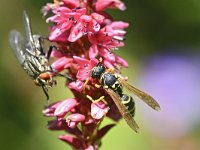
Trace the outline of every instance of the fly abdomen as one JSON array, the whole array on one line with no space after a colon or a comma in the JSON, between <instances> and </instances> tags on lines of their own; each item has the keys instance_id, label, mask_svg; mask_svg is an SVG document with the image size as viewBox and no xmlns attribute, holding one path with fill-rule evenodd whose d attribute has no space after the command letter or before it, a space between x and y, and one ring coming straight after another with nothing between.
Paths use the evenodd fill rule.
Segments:
<instances>
[{"instance_id":1,"label":"fly abdomen","mask_svg":"<svg viewBox=\"0 0 200 150\"><path fill-rule=\"evenodd\" d=\"M135 103L132 97L125 94L124 93L121 97L122 102L125 106L128 111L129 111L133 118L135 114Z\"/></svg>"}]
</instances>

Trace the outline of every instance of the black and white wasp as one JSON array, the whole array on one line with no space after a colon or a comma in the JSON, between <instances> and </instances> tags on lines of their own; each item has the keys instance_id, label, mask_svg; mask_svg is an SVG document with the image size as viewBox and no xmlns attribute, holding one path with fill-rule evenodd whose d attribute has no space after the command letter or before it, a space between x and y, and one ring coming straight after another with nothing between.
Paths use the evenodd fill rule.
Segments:
<instances>
[{"instance_id":1,"label":"black and white wasp","mask_svg":"<svg viewBox=\"0 0 200 150\"><path fill-rule=\"evenodd\" d=\"M55 70L48 64L48 59L45 55L45 52L43 46L44 38L40 35L32 34L32 31L30 21L26 11L24 11L23 14L23 18L25 33L25 38L16 30L12 30L10 33L9 37L9 41L10 45L18 60L18 61L22 67L26 72L34 81L36 85L41 86L44 92L47 97L49 100L48 89L56 84L56 79L55 81L52 74L56 74Z\"/></svg>"},{"instance_id":2,"label":"black and white wasp","mask_svg":"<svg viewBox=\"0 0 200 150\"><path fill-rule=\"evenodd\" d=\"M91 78L99 80L100 84L101 85L96 84L95 86L98 88L103 87L113 100L122 116L130 127L136 132L139 132L139 127L133 118L135 114L135 104L134 99L139 99L143 101L148 105L155 110L160 110L160 106L159 105L154 98L149 95L146 93L138 89L126 82L126 80L122 78L120 74L115 73L114 70L110 69L106 69L106 67L100 62L92 69L91 74ZM123 87L125 87L132 93L133 97L128 95L124 94L123 89ZM90 100L95 101L88 94L87 96ZM103 100L105 96L101 96L98 100Z\"/></svg>"}]
</instances>

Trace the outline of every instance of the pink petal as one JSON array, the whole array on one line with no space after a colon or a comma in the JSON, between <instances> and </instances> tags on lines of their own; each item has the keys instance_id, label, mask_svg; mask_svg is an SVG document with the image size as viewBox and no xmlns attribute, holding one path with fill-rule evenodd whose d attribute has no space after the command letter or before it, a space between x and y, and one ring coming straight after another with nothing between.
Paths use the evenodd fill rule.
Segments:
<instances>
[{"instance_id":1,"label":"pink petal","mask_svg":"<svg viewBox=\"0 0 200 150\"><path fill-rule=\"evenodd\" d=\"M108 68L114 68L112 69L116 68L113 66L113 62L107 61L109 60L104 60L103 62L107 69Z\"/></svg>"},{"instance_id":2,"label":"pink petal","mask_svg":"<svg viewBox=\"0 0 200 150\"><path fill-rule=\"evenodd\" d=\"M128 27L129 25L129 23L121 21L114 21L116 22L112 22L110 26L114 29L123 29Z\"/></svg>"},{"instance_id":3,"label":"pink petal","mask_svg":"<svg viewBox=\"0 0 200 150\"><path fill-rule=\"evenodd\" d=\"M90 22L92 19L92 17L88 15L82 15L80 18L81 21L89 23L87 22Z\"/></svg>"},{"instance_id":4,"label":"pink petal","mask_svg":"<svg viewBox=\"0 0 200 150\"><path fill-rule=\"evenodd\" d=\"M95 150L95 148L91 145L86 148L83 150Z\"/></svg>"},{"instance_id":5,"label":"pink petal","mask_svg":"<svg viewBox=\"0 0 200 150\"><path fill-rule=\"evenodd\" d=\"M104 57L105 59L111 62L115 62L115 55L109 51L109 50L105 48L101 48L99 51L100 56Z\"/></svg>"},{"instance_id":6,"label":"pink petal","mask_svg":"<svg viewBox=\"0 0 200 150\"><path fill-rule=\"evenodd\" d=\"M105 18L104 16L97 13L92 13L91 15L93 19L94 19L99 23L101 24L101 22L102 24Z\"/></svg>"},{"instance_id":7,"label":"pink petal","mask_svg":"<svg viewBox=\"0 0 200 150\"><path fill-rule=\"evenodd\" d=\"M79 0L63 0L61 1L65 3L64 4L68 7L74 9L72 8L76 8L79 7L80 3L79 4Z\"/></svg>"},{"instance_id":8,"label":"pink petal","mask_svg":"<svg viewBox=\"0 0 200 150\"><path fill-rule=\"evenodd\" d=\"M87 69L82 69L80 70L79 70L76 76L77 78L78 79L82 81L83 81L89 78L90 76L91 70Z\"/></svg>"},{"instance_id":9,"label":"pink petal","mask_svg":"<svg viewBox=\"0 0 200 150\"><path fill-rule=\"evenodd\" d=\"M75 122L83 122L85 120L85 116L81 114L77 113L72 113L74 114L69 115L66 120L69 120Z\"/></svg>"},{"instance_id":10,"label":"pink petal","mask_svg":"<svg viewBox=\"0 0 200 150\"><path fill-rule=\"evenodd\" d=\"M89 60L86 59L81 57L75 56L73 56L74 61L77 63L79 68L85 68L86 65L89 64Z\"/></svg>"},{"instance_id":11,"label":"pink petal","mask_svg":"<svg viewBox=\"0 0 200 150\"><path fill-rule=\"evenodd\" d=\"M61 102L62 104L62 101L61 101L54 103L49 106L42 111L45 116L49 117L54 116L55 109L60 105Z\"/></svg>"},{"instance_id":12,"label":"pink petal","mask_svg":"<svg viewBox=\"0 0 200 150\"><path fill-rule=\"evenodd\" d=\"M109 111L109 107L107 107L103 102L99 102L97 103L92 103L91 106L91 116L95 119L102 119L100 118L104 117L105 114Z\"/></svg>"},{"instance_id":13,"label":"pink petal","mask_svg":"<svg viewBox=\"0 0 200 150\"><path fill-rule=\"evenodd\" d=\"M80 22L78 23L71 29L70 34L68 38L68 41L73 42L74 42L80 38L84 35L84 30L83 32L84 28L84 27L82 23Z\"/></svg>"},{"instance_id":14,"label":"pink petal","mask_svg":"<svg viewBox=\"0 0 200 150\"><path fill-rule=\"evenodd\" d=\"M97 54L98 54L98 50L97 45L92 45L89 49L89 58L91 59L96 58Z\"/></svg>"},{"instance_id":15,"label":"pink petal","mask_svg":"<svg viewBox=\"0 0 200 150\"><path fill-rule=\"evenodd\" d=\"M84 82L83 82L79 80L73 82L70 82L68 85L68 87L71 89L73 89L79 92L81 92L84 86Z\"/></svg>"},{"instance_id":16,"label":"pink petal","mask_svg":"<svg viewBox=\"0 0 200 150\"><path fill-rule=\"evenodd\" d=\"M68 58L64 56L65 57L62 57L55 61L54 62L52 65L52 66L56 71L60 72L65 69L65 67L68 63L70 66L73 60L72 58Z\"/></svg>"},{"instance_id":17,"label":"pink petal","mask_svg":"<svg viewBox=\"0 0 200 150\"><path fill-rule=\"evenodd\" d=\"M63 56L63 53L61 51L54 49L51 53L51 57L59 58Z\"/></svg>"},{"instance_id":18,"label":"pink petal","mask_svg":"<svg viewBox=\"0 0 200 150\"><path fill-rule=\"evenodd\" d=\"M90 21L87 27L87 31L90 32L95 33L99 31L100 29L100 25L101 24L97 23L98 22L93 19L94 20Z\"/></svg>"},{"instance_id":19,"label":"pink petal","mask_svg":"<svg viewBox=\"0 0 200 150\"><path fill-rule=\"evenodd\" d=\"M107 8L117 8L121 10L125 10L126 8L125 4L119 0L98 0L96 3L95 7L97 11L102 11Z\"/></svg>"},{"instance_id":20,"label":"pink petal","mask_svg":"<svg viewBox=\"0 0 200 150\"><path fill-rule=\"evenodd\" d=\"M58 117L62 117L66 115L66 113L67 113L76 106L78 105L78 101L74 98L70 98L70 99L65 100L60 103L57 107L54 113L54 115Z\"/></svg>"},{"instance_id":21,"label":"pink petal","mask_svg":"<svg viewBox=\"0 0 200 150\"><path fill-rule=\"evenodd\" d=\"M123 66L124 67L128 67L128 62L126 61L122 58L118 56L116 56L116 62Z\"/></svg>"},{"instance_id":22,"label":"pink petal","mask_svg":"<svg viewBox=\"0 0 200 150\"><path fill-rule=\"evenodd\" d=\"M68 125L68 127L72 128L72 129L76 128L76 127L78 123L78 122L71 121L67 121Z\"/></svg>"}]
</instances>

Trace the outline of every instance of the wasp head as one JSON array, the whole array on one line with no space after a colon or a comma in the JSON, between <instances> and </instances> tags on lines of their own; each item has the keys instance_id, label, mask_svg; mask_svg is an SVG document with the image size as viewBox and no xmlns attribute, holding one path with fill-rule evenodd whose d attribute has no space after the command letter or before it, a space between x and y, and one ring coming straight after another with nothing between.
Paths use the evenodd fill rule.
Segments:
<instances>
[{"instance_id":1,"label":"wasp head","mask_svg":"<svg viewBox=\"0 0 200 150\"><path fill-rule=\"evenodd\" d=\"M104 73L106 69L104 65L100 63L99 63L92 69L91 76L91 77L96 79L100 79L102 74Z\"/></svg>"}]
</instances>

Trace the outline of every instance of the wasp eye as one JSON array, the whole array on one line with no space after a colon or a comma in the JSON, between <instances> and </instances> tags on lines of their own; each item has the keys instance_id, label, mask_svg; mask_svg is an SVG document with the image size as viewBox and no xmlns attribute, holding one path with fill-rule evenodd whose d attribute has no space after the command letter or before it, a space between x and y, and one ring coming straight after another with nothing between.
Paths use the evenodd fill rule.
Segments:
<instances>
[{"instance_id":1,"label":"wasp eye","mask_svg":"<svg viewBox=\"0 0 200 150\"><path fill-rule=\"evenodd\" d=\"M92 78L100 79L102 74L105 72L105 68L101 63L99 66L99 64L95 67L94 67L92 72L91 75Z\"/></svg>"}]
</instances>

